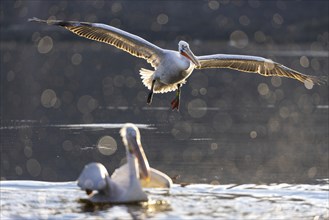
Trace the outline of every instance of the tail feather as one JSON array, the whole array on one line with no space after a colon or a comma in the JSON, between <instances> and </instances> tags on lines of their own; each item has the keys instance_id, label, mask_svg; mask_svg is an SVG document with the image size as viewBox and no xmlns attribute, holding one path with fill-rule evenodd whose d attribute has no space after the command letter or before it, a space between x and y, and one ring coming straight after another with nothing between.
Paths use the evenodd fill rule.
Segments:
<instances>
[{"instance_id":1,"label":"tail feather","mask_svg":"<svg viewBox=\"0 0 329 220\"><path fill-rule=\"evenodd\" d=\"M141 68L139 72L141 76L143 84L150 90L152 86L153 76L152 78L154 71L142 68Z\"/></svg>"}]
</instances>

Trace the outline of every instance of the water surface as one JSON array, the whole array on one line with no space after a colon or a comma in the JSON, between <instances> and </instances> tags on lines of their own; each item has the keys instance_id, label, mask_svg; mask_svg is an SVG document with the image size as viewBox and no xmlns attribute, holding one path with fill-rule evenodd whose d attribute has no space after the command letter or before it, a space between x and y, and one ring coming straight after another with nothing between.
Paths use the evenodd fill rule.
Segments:
<instances>
[{"instance_id":1,"label":"water surface","mask_svg":"<svg viewBox=\"0 0 329 220\"><path fill-rule=\"evenodd\" d=\"M146 189L149 196L149 202L127 205L117 205L105 204L98 206L85 203L78 200L87 198L84 192L78 189L75 182L60 182L56 183L50 182L26 181L1 181L1 219L143 219L147 217L154 219L315 219L329 219L328 191L328 180L322 180L318 185L300 184L271 184L267 185L246 184L242 185L230 184L221 185L199 184L193 184L183 187L177 184L172 187L169 193L162 190Z\"/></svg>"}]
</instances>

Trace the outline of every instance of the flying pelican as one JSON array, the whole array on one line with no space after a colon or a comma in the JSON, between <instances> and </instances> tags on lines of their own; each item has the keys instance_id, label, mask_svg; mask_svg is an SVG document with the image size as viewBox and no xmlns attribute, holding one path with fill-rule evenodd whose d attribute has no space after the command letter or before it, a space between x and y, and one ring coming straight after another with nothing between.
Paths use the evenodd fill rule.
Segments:
<instances>
[{"instance_id":1,"label":"flying pelican","mask_svg":"<svg viewBox=\"0 0 329 220\"><path fill-rule=\"evenodd\" d=\"M92 202L100 202L125 203L147 201L147 196L141 187L153 187L170 188L172 184L172 180L165 174L155 169L149 167L149 165L140 141L140 134L138 129L134 124L126 123L120 131L126 150L127 163L115 170L111 177L109 175L105 167L99 163L90 163L85 166L77 181L78 186L90 196L89 200ZM94 190L99 192L92 194Z\"/></svg>"},{"instance_id":2,"label":"flying pelican","mask_svg":"<svg viewBox=\"0 0 329 220\"><path fill-rule=\"evenodd\" d=\"M191 74L194 69L217 68L228 68L245 72L250 72L257 73L264 76L275 76L292 78L313 86L313 84L324 84L326 81L326 77L319 77L307 75L298 72L283 65L262 57L241 55L218 54L201 56L195 56L189 47L188 43L184 41L180 41L178 45L178 51L163 49L151 43L140 37L111 26L105 24L74 21L52 20L42 20L34 17L28 20L35 22L47 23L49 25L56 25L61 26L78 35L89 39L106 43L114 46L117 48L127 52L134 56L145 59L155 70L148 70L143 68L139 71L144 84L150 91L147 100L148 105L152 102L153 93L164 93L177 90L176 95L171 104L172 109L179 109L180 97L180 88Z\"/></svg>"}]
</instances>

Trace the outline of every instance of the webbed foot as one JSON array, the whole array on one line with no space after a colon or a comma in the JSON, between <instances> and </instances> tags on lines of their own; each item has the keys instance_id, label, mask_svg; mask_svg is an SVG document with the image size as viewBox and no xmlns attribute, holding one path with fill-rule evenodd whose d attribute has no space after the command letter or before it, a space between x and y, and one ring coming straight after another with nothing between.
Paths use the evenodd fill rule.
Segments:
<instances>
[{"instance_id":1,"label":"webbed foot","mask_svg":"<svg viewBox=\"0 0 329 220\"><path fill-rule=\"evenodd\" d=\"M179 104L180 98L177 96L176 95L175 99L172 100L171 104L172 110L177 109L179 112Z\"/></svg>"},{"instance_id":2,"label":"webbed foot","mask_svg":"<svg viewBox=\"0 0 329 220\"><path fill-rule=\"evenodd\" d=\"M181 85L179 84L177 84L177 88L176 97L175 96L174 100L172 100L171 104L172 110L177 109L177 111L179 111L180 97L180 89Z\"/></svg>"}]
</instances>

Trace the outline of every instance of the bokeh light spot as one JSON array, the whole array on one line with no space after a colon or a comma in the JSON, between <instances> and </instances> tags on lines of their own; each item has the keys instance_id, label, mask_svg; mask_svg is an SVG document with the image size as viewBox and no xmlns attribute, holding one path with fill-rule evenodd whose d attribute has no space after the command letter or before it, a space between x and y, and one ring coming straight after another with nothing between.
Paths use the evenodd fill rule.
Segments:
<instances>
[{"instance_id":1,"label":"bokeh light spot","mask_svg":"<svg viewBox=\"0 0 329 220\"><path fill-rule=\"evenodd\" d=\"M232 126L233 122L232 118L229 114L225 113L224 114L220 113L219 113L215 115L213 119L213 126L216 131L223 132L229 130Z\"/></svg>"},{"instance_id":2,"label":"bokeh light spot","mask_svg":"<svg viewBox=\"0 0 329 220\"><path fill-rule=\"evenodd\" d=\"M216 143L211 143L210 148L212 149L210 150L214 150L213 151L218 149L218 144Z\"/></svg>"},{"instance_id":3,"label":"bokeh light spot","mask_svg":"<svg viewBox=\"0 0 329 220\"><path fill-rule=\"evenodd\" d=\"M122 4L119 2L114 2L111 8L111 10L113 13L117 13L121 11L122 9Z\"/></svg>"},{"instance_id":4,"label":"bokeh light spot","mask_svg":"<svg viewBox=\"0 0 329 220\"><path fill-rule=\"evenodd\" d=\"M73 148L73 143L69 140L65 140L62 145L63 149L66 151L71 151Z\"/></svg>"},{"instance_id":5,"label":"bokeh light spot","mask_svg":"<svg viewBox=\"0 0 329 220\"><path fill-rule=\"evenodd\" d=\"M201 95L206 95L207 93L207 89L205 88L201 88L199 91Z\"/></svg>"},{"instance_id":6,"label":"bokeh light spot","mask_svg":"<svg viewBox=\"0 0 329 220\"><path fill-rule=\"evenodd\" d=\"M167 15L162 13L163 14L159 14L157 17L157 23L163 25L168 23L169 19Z\"/></svg>"},{"instance_id":7,"label":"bokeh light spot","mask_svg":"<svg viewBox=\"0 0 329 220\"><path fill-rule=\"evenodd\" d=\"M290 112L289 108L285 107L281 107L279 110L279 114L283 119L284 117L284 119L289 117L290 113Z\"/></svg>"},{"instance_id":8,"label":"bokeh light spot","mask_svg":"<svg viewBox=\"0 0 329 220\"><path fill-rule=\"evenodd\" d=\"M175 124L171 131L172 134L176 139L181 140L185 140L189 138L192 132L192 128L190 124L186 122L179 122Z\"/></svg>"},{"instance_id":9,"label":"bokeh light spot","mask_svg":"<svg viewBox=\"0 0 329 220\"><path fill-rule=\"evenodd\" d=\"M305 56L303 56L300 58L300 62L301 66L305 67L305 68L309 67L309 63L310 65L309 59Z\"/></svg>"},{"instance_id":10,"label":"bokeh light spot","mask_svg":"<svg viewBox=\"0 0 329 220\"><path fill-rule=\"evenodd\" d=\"M218 9L220 5L218 1L212 0L208 2L208 7L212 10L217 10Z\"/></svg>"},{"instance_id":11,"label":"bokeh light spot","mask_svg":"<svg viewBox=\"0 0 329 220\"><path fill-rule=\"evenodd\" d=\"M273 15L273 22L278 25L281 25L283 22L284 21L282 16L280 14L276 13Z\"/></svg>"},{"instance_id":12,"label":"bokeh light spot","mask_svg":"<svg viewBox=\"0 0 329 220\"><path fill-rule=\"evenodd\" d=\"M47 36L46 36L42 38L41 38L39 42L38 43L38 47L37 45L38 52L44 54L50 52L53 47L53 42L51 37Z\"/></svg>"},{"instance_id":13,"label":"bokeh light spot","mask_svg":"<svg viewBox=\"0 0 329 220\"><path fill-rule=\"evenodd\" d=\"M315 167L311 167L308 171L307 173L309 178L314 178L316 176L317 172L317 168Z\"/></svg>"},{"instance_id":14,"label":"bokeh light spot","mask_svg":"<svg viewBox=\"0 0 329 220\"><path fill-rule=\"evenodd\" d=\"M36 177L39 175L40 175L41 171L41 166L39 162L35 159L29 159L26 164L26 167L28 172L31 176Z\"/></svg>"},{"instance_id":15,"label":"bokeh light spot","mask_svg":"<svg viewBox=\"0 0 329 220\"><path fill-rule=\"evenodd\" d=\"M110 136L102 136L104 137L100 138L97 144L98 151L102 154L105 155L111 155L117 151L117 144L114 138Z\"/></svg>"},{"instance_id":16,"label":"bokeh light spot","mask_svg":"<svg viewBox=\"0 0 329 220\"><path fill-rule=\"evenodd\" d=\"M85 95L80 97L77 103L77 107L80 112L84 114L87 114L91 112L97 108L98 106L98 102L92 96L88 95Z\"/></svg>"},{"instance_id":17,"label":"bokeh light spot","mask_svg":"<svg viewBox=\"0 0 329 220\"><path fill-rule=\"evenodd\" d=\"M261 43L266 41L266 37L264 33L261 31L256 31L254 34L254 38L257 42Z\"/></svg>"},{"instance_id":18,"label":"bokeh light spot","mask_svg":"<svg viewBox=\"0 0 329 220\"><path fill-rule=\"evenodd\" d=\"M188 113L189 113L191 117L196 118L200 118L204 116L207 112L207 106L206 102L201 99L195 99L188 103Z\"/></svg>"},{"instance_id":19,"label":"bokeh light spot","mask_svg":"<svg viewBox=\"0 0 329 220\"><path fill-rule=\"evenodd\" d=\"M253 139L257 137L257 132L255 131L251 131L250 133L250 137Z\"/></svg>"},{"instance_id":20,"label":"bokeh light spot","mask_svg":"<svg viewBox=\"0 0 329 220\"><path fill-rule=\"evenodd\" d=\"M240 24L245 25L243 26L248 26L250 23L250 19L245 15L241 15L243 16L240 16L239 20Z\"/></svg>"},{"instance_id":21,"label":"bokeh light spot","mask_svg":"<svg viewBox=\"0 0 329 220\"><path fill-rule=\"evenodd\" d=\"M269 88L267 84L265 83L260 83L257 88L259 93L259 94L264 96L268 94L269 92Z\"/></svg>"},{"instance_id":22,"label":"bokeh light spot","mask_svg":"<svg viewBox=\"0 0 329 220\"><path fill-rule=\"evenodd\" d=\"M25 146L24 149L24 155L28 158L30 158L32 155L33 151L31 147Z\"/></svg>"},{"instance_id":23,"label":"bokeh light spot","mask_svg":"<svg viewBox=\"0 0 329 220\"><path fill-rule=\"evenodd\" d=\"M230 45L240 49L244 48L248 45L249 41L248 37L244 32L240 30L235 30L237 31L232 32L230 36Z\"/></svg>"},{"instance_id":24,"label":"bokeh light spot","mask_svg":"<svg viewBox=\"0 0 329 220\"><path fill-rule=\"evenodd\" d=\"M312 89L314 85L314 83L310 80L305 80L304 82L304 86L308 89Z\"/></svg>"},{"instance_id":25,"label":"bokeh light spot","mask_svg":"<svg viewBox=\"0 0 329 220\"><path fill-rule=\"evenodd\" d=\"M15 72L11 70L11 72L10 70L7 74L7 81L10 82L14 80L15 78Z\"/></svg>"},{"instance_id":26,"label":"bokeh light spot","mask_svg":"<svg viewBox=\"0 0 329 220\"><path fill-rule=\"evenodd\" d=\"M79 65L82 61L82 55L78 53L76 53L72 55L71 60L72 64L77 65Z\"/></svg>"},{"instance_id":27,"label":"bokeh light spot","mask_svg":"<svg viewBox=\"0 0 329 220\"><path fill-rule=\"evenodd\" d=\"M103 0L94 0L93 2L93 6L97 9L102 9L104 7L105 3L105 1Z\"/></svg>"},{"instance_id":28,"label":"bokeh light spot","mask_svg":"<svg viewBox=\"0 0 329 220\"><path fill-rule=\"evenodd\" d=\"M318 71L320 68L320 63L317 58L313 58L311 61L311 66L313 69L314 70Z\"/></svg>"},{"instance_id":29,"label":"bokeh light spot","mask_svg":"<svg viewBox=\"0 0 329 220\"><path fill-rule=\"evenodd\" d=\"M16 166L15 169L15 173L20 176L21 175L23 174L23 170L20 166Z\"/></svg>"},{"instance_id":30,"label":"bokeh light spot","mask_svg":"<svg viewBox=\"0 0 329 220\"><path fill-rule=\"evenodd\" d=\"M54 107L57 101L57 97L55 91L50 89L47 89L43 91L41 97L41 103L44 107L49 108Z\"/></svg>"},{"instance_id":31,"label":"bokeh light spot","mask_svg":"<svg viewBox=\"0 0 329 220\"><path fill-rule=\"evenodd\" d=\"M282 82L281 78L277 76L273 76L271 79L271 84L275 87L280 87L282 83Z\"/></svg>"}]
</instances>

